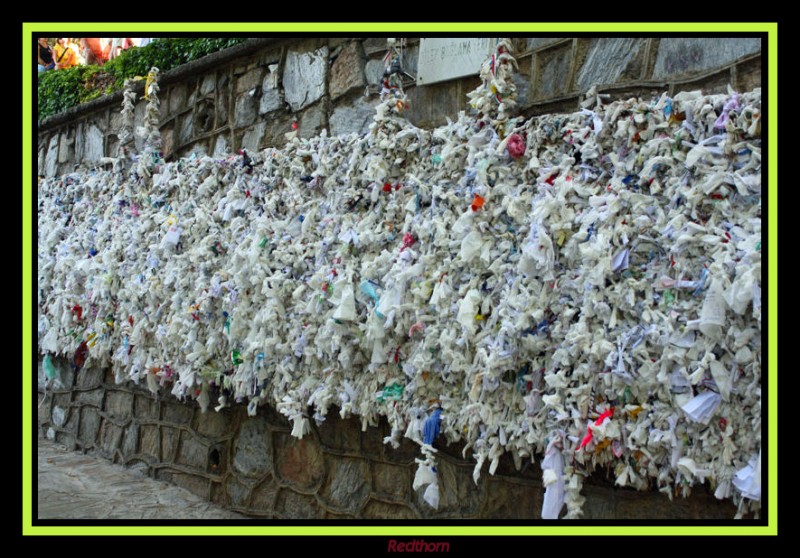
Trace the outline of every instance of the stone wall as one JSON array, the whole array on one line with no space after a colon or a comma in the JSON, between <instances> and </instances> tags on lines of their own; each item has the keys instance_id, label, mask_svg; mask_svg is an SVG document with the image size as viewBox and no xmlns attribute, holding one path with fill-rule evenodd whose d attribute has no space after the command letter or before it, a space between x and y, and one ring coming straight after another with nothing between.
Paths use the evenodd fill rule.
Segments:
<instances>
[{"instance_id":1,"label":"stone wall","mask_svg":"<svg viewBox=\"0 0 800 558\"><path fill-rule=\"evenodd\" d=\"M284 136L296 118L301 136L309 137L326 130L331 134L366 133L378 100L386 47L385 38L318 38L255 39L165 73L161 79L161 126L164 156L167 160L196 153L222 157L243 148L254 150L285 144ZM710 93L724 91L728 83L741 92L761 85L761 39L744 38L580 38L516 38L515 47L520 70L515 79L521 115L576 109L578 97L593 85L615 97L646 96L689 89L702 89ZM39 122L38 134L38 173L47 177L70 172L80 161L90 166L100 163L101 157L117 155L121 93L115 93ZM405 115L418 127L443 125L445 118L467 108L465 95L480 83L477 75L419 87L410 78L405 87L411 105ZM404 57L404 71L415 76L420 39L410 37ZM136 125L142 125L145 104L141 100L136 108Z\"/></svg>"},{"instance_id":2,"label":"stone wall","mask_svg":"<svg viewBox=\"0 0 800 558\"><path fill-rule=\"evenodd\" d=\"M261 408L257 417L248 417L242 405L202 415L196 402L182 404L167 394L157 398L141 387L114 384L113 375L98 369L82 369L76 376L60 361L64 387L48 393L38 412L41 432L69 447L91 452L181 486L212 501L253 516L273 518L380 518L403 519L473 518L538 519L543 493L539 463L522 464L519 471L507 454L493 477L485 469L477 486L472 480L473 462L461 458L461 447L438 444L441 506L433 511L412 488L419 448L406 439L397 451L381 443L390 432L385 422L362 433L359 420L341 420L334 412L303 441L290 437L291 425L273 409ZM253 150L282 144L296 117L301 134L366 132L375 110L386 47L384 39L315 38L297 39L256 39L164 74L161 81L161 127L166 159L198 153L221 156L244 147ZM722 92L728 84L741 91L761 85L760 41L751 39L611 38L516 38L520 71L516 78L521 113L528 115L575 108L580 95L593 84L615 96L648 95L688 89ZM72 170L77 163L98 164L102 157L117 154L121 94L105 97L40 122L38 133L39 174L52 176ZM615 488L612 480L594 476L584 484L586 519L732 518L737 511L730 502L720 502L699 489L688 499ZM435 126L466 107L466 93L479 84L477 76L419 87L408 82L409 118L417 126ZM414 76L419 41L411 39L406 57L406 70ZM136 124L142 125L144 103L136 105Z\"/></svg>"},{"instance_id":3,"label":"stone wall","mask_svg":"<svg viewBox=\"0 0 800 558\"><path fill-rule=\"evenodd\" d=\"M181 403L165 392L161 398L131 383L116 386L112 372L88 367L75 374L65 360L55 360L64 386L44 393L44 372L39 361L39 433L71 448L95 454L179 486L220 505L254 517L282 519L513 519L524 520L539 519L543 495L540 465L527 461L518 470L508 454L504 455L494 477L485 468L477 485L472 481L473 462L461 458L462 446L436 442L441 499L438 511L430 508L412 487L420 447L404 438L398 450L381 443L391 433L385 421L362 432L360 419L340 419L335 409L302 440L291 437L291 423L271 408L260 407L257 417L248 417L244 404L202 414L196 402ZM672 502L663 494L615 488L612 480L593 476L583 486L585 519L732 519L737 509L728 501L721 502L698 488L689 498L676 497Z\"/></svg>"}]
</instances>

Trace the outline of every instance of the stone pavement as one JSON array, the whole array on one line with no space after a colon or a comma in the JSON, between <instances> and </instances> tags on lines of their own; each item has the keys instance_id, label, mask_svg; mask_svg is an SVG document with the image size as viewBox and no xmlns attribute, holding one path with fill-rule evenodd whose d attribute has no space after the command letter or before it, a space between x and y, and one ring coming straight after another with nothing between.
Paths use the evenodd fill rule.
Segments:
<instances>
[{"instance_id":1,"label":"stone pavement","mask_svg":"<svg viewBox=\"0 0 800 558\"><path fill-rule=\"evenodd\" d=\"M73 452L40 436L38 443L38 519L242 519L246 516L220 508L181 488L146 476L142 473L113 464L99 457Z\"/></svg>"}]
</instances>

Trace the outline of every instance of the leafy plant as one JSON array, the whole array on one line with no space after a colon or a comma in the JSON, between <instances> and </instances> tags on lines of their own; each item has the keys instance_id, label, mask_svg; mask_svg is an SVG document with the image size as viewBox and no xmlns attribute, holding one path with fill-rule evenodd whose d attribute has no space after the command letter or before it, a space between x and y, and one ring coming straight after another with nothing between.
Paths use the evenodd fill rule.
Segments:
<instances>
[{"instance_id":1,"label":"leafy plant","mask_svg":"<svg viewBox=\"0 0 800 558\"><path fill-rule=\"evenodd\" d=\"M183 38L156 39L145 47L127 49L114 59L101 66L78 66L68 69L38 73L37 105L39 120L105 94L109 94L122 88L125 80L137 76L145 76L153 65L163 72L207 55L243 42L246 38L239 37L217 38Z\"/></svg>"}]
</instances>

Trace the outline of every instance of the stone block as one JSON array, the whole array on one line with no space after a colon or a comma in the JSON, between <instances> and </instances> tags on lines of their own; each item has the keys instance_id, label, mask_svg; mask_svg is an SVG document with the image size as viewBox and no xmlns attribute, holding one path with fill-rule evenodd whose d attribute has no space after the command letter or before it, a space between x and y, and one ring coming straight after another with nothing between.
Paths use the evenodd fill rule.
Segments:
<instances>
[{"instance_id":1,"label":"stone block","mask_svg":"<svg viewBox=\"0 0 800 558\"><path fill-rule=\"evenodd\" d=\"M224 484L222 482L218 482L210 481L210 501L215 504L221 507L225 507L227 505L226 500L226 492Z\"/></svg>"},{"instance_id":2,"label":"stone block","mask_svg":"<svg viewBox=\"0 0 800 558\"><path fill-rule=\"evenodd\" d=\"M63 131L60 135L60 143L58 151L58 163L66 163L74 160L74 128L70 127L70 129Z\"/></svg>"},{"instance_id":3,"label":"stone block","mask_svg":"<svg viewBox=\"0 0 800 558\"><path fill-rule=\"evenodd\" d=\"M356 453L360 451L360 422L354 418L342 419L339 417L337 409L331 409L328 414L326 419L317 429L319 437L320 443L324 448L329 448L334 451L341 452Z\"/></svg>"},{"instance_id":4,"label":"stone block","mask_svg":"<svg viewBox=\"0 0 800 558\"><path fill-rule=\"evenodd\" d=\"M37 363L37 388L40 392L44 390L47 380L43 365L43 360L39 359Z\"/></svg>"},{"instance_id":5,"label":"stone block","mask_svg":"<svg viewBox=\"0 0 800 558\"><path fill-rule=\"evenodd\" d=\"M312 52L298 52L291 49L287 54L283 76L283 83L286 100L294 111L298 111L321 98L325 91L328 63L328 47L323 47Z\"/></svg>"},{"instance_id":6,"label":"stone block","mask_svg":"<svg viewBox=\"0 0 800 558\"><path fill-rule=\"evenodd\" d=\"M328 46L332 49L334 54L339 50L345 46L350 41L346 38L342 37L333 37L328 40Z\"/></svg>"},{"instance_id":7,"label":"stone block","mask_svg":"<svg viewBox=\"0 0 800 558\"><path fill-rule=\"evenodd\" d=\"M570 87L569 80L571 64L571 48L569 44L565 46L546 51L538 55L539 60L538 85L535 96L539 99L546 99L563 95L567 93Z\"/></svg>"},{"instance_id":8,"label":"stone block","mask_svg":"<svg viewBox=\"0 0 800 558\"><path fill-rule=\"evenodd\" d=\"M335 108L330 118L329 124L331 135L345 135L353 133L360 135L364 134L368 131L374 117L376 109L379 103L379 96L373 96L366 98L361 96L350 102L344 103Z\"/></svg>"},{"instance_id":9,"label":"stone block","mask_svg":"<svg viewBox=\"0 0 800 558\"><path fill-rule=\"evenodd\" d=\"M50 138L45 158L44 173L46 177L52 177L56 176L57 172L58 155L59 139L57 133Z\"/></svg>"},{"instance_id":10,"label":"stone block","mask_svg":"<svg viewBox=\"0 0 800 558\"><path fill-rule=\"evenodd\" d=\"M406 52L403 57L402 66L404 72L416 78L418 71L419 49L419 45L412 45L408 47ZM403 79L410 79L407 75Z\"/></svg>"},{"instance_id":11,"label":"stone block","mask_svg":"<svg viewBox=\"0 0 800 558\"><path fill-rule=\"evenodd\" d=\"M273 407L269 405L265 405L258 408L258 415L261 416L263 415L269 425L276 428L283 429L287 428L292 429L292 424L286 416L280 413Z\"/></svg>"},{"instance_id":12,"label":"stone block","mask_svg":"<svg viewBox=\"0 0 800 558\"><path fill-rule=\"evenodd\" d=\"M326 455L325 459L328 472L327 480L320 491L320 495L329 506L352 513L357 512L364 504L370 495L370 472L366 461L362 459L350 458Z\"/></svg>"},{"instance_id":13,"label":"stone block","mask_svg":"<svg viewBox=\"0 0 800 558\"><path fill-rule=\"evenodd\" d=\"M413 87L406 92L410 106L404 113L411 123L420 127L429 127L441 125L446 122L445 116L457 115L465 101L459 94L460 89L458 81L449 81L420 87Z\"/></svg>"},{"instance_id":14,"label":"stone block","mask_svg":"<svg viewBox=\"0 0 800 558\"><path fill-rule=\"evenodd\" d=\"M544 37L540 38L527 38L527 50L534 50L545 47L552 44L562 40L564 38L548 37Z\"/></svg>"},{"instance_id":15,"label":"stone block","mask_svg":"<svg viewBox=\"0 0 800 558\"><path fill-rule=\"evenodd\" d=\"M629 65L645 47L646 39L636 38L593 38L589 42L585 57L576 78L576 88L581 91L585 91L594 85L608 85L617 83L624 74Z\"/></svg>"},{"instance_id":16,"label":"stone block","mask_svg":"<svg viewBox=\"0 0 800 558\"><path fill-rule=\"evenodd\" d=\"M260 478L271 470L272 456L270 437L266 422L262 417L257 416L244 420L241 424L234 446L233 469L238 473L247 477Z\"/></svg>"},{"instance_id":17,"label":"stone block","mask_svg":"<svg viewBox=\"0 0 800 558\"><path fill-rule=\"evenodd\" d=\"M162 146L161 149L165 159L169 159L173 153L175 148L175 134L173 125L168 127L161 129Z\"/></svg>"},{"instance_id":18,"label":"stone block","mask_svg":"<svg viewBox=\"0 0 800 558\"><path fill-rule=\"evenodd\" d=\"M198 97L198 89L196 80L191 80L187 85L187 90L188 96L186 102L186 107L191 107L195 105L197 101Z\"/></svg>"},{"instance_id":19,"label":"stone block","mask_svg":"<svg viewBox=\"0 0 800 558\"><path fill-rule=\"evenodd\" d=\"M370 85L379 85L381 84L386 65L382 59L371 59L366 63L364 71L366 83Z\"/></svg>"},{"instance_id":20,"label":"stone block","mask_svg":"<svg viewBox=\"0 0 800 558\"><path fill-rule=\"evenodd\" d=\"M346 93L354 88L363 88L366 83L364 69L366 58L363 48L360 41L353 41L342 48L338 56L331 66L331 72L329 84L329 90L331 97L335 99Z\"/></svg>"},{"instance_id":21,"label":"stone block","mask_svg":"<svg viewBox=\"0 0 800 558\"><path fill-rule=\"evenodd\" d=\"M262 148L269 147L283 147L286 143L285 134L291 130L291 116L277 112L271 114L270 119L266 121L265 133L262 139Z\"/></svg>"},{"instance_id":22,"label":"stone block","mask_svg":"<svg viewBox=\"0 0 800 558\"><path fill-rule=\"evenodd\" d=\"M88 124L95 126L104 134L113 131L108 129L107 120L108 111L102 111L104 112L94 113L88 120Z\"/></svg>"},{"instance_id":23,"label":"stone block","mask_svg":"<svg viewBox=\"0 0 800 558\"><path fill-rule=\"evenodd\" d=\"M119 132L122 126L122 117L121 112L118 108L117 110L111 110L109 114L109 128L112 132L117 133Z\"/></svg>"},{"instance_id":24,"label":"stone block","mask_svg":"<svg viewBox=\"0 0 800 558\"><path fill-rule=\"evenodd\" d=\"M85 132L83 150L83 158L84 162L99 162L104 155L104 134L97 125L89 125Z\"/></svg>"},{"instance_id":25,"label":"stone block","mask_svg":"<svg viewBox=\"0 0 800 558\"><path fill-rule=\"evenodd\" d=\"M236 477L229 476L225 484L226 491L229 505L234 507L243 508L247 508L250 494L250 487L237 480Z\"/></svg>"},{"instance_id":26,"label":"stone block","mask_svg":"<svg viewBox=\"0 0 800 558\"><path fill-rule=\"evenodd\" d=\"M37 152L37 172L38 176L45 176L45 167L47 151L47 145L40 145Z\"/></svg>"},{"instance_id":27,"label":"stone block","mask_svg":"<svg viewBox=\"0 0 800 558\"><path fill-rule=\"evenodd\" d=\"M693 498L675 497L671 502L665 494L653 492L640 492L629 488L613 489L607 488L607 492L614 491L615 509L615 518L623 517L627 519L676 519L680 520L691 519L700 519L694 515L691 503Z\"/></svg>"},{"instance_id":28,"label":"stone block","mask_svg":"<svg viewBox=\"0 0 800 558\"><path fill-rule=\"evenodd\" d=\"M255 96L248 93L240 94L236 99L235 107L234 124L237 127L246 127L253 124L257 115L258 109L257 101Z\"/></svg>"},{"instance_id":29,"label":"stone block","mask_svg":"<svg viewBox=\"0 0 800 558\"><path fill-rule=\"evenodd\" d=\"M299 136L305 138L310 138L319 135L320 131L326 127L326 112L324 106L324 102L320 102L313 106L304 110L299 122Z\"/></svg>"},{"instance_id":30,"label":"stone block","mask_svg":"<svg viewBox=\"0 0 800 558\"><path fill-rule=\"evenodd\" d=\"M736 515L736 507L731 500L719 500L714 497L711 489L703 490L707 487L697 487L688 499L691 511L691 515L693 519L728 521ZM661 493L653 493L654 506L658 505L660 509L671 505L671 503L664 501L665 495ZM620 513L617 517L624 517Z\"/></svg>"},{"instance_id":31,"label":"stone block","mask_svg":"<svg viewBox=\"0 0 800 558\"><path fill-rule=\"evenodd\" d=\"M529 56L518 60L519 70L512 75L512 82L516 88L517 100L517 107L523 107L530 102L531 88L531 75L532 57Z\"/></svg>"},{"instance_id":32,"label":"stone block","mask_svg":"<svg viewBox=\"0 0 800 558\"><path fill-rule=\"evenodd\" d=\"M387 50L387 42L385 37L377 37L373 38L368 38L363 41L363 47L365 51L369 54L373 54L378 53L385 54Z\"/></svg>"},{"instance_id":33,"label":"stone block","mask_svg":"<svg viewBox=\"0 0 800 558\"><path fill-rule=\"evenodd\" d=\"M115 373L113 368L109 367L104 369L104 373L103 382L107 385L111 386L117 384L115 377Z\"/></svg>"},{"instance_id":34,"label":"stone block","mask_svg":"<svg viewBox=\"0 0 800 558\"><path fill-rule=\"evenodd\" d=\"M162 426L160 430L161 440L161 462L170 463L174 461L176 457L177 442L179 437L179 431L173 428Z\"/></svg>"},{"instance_id":35,"label":"stone block","mask_svg":"<svg viewBox=\"0 0 800 558\"><path fill-rule=\"evenodd\" d=\"M205 413L197 413L195 421L195 429L199 434L213 439L226 436L232 433L231 431L232 413L230 408L226 408L218 412L210 410Z\"/></svg>"},{"instance_id":36,"label":"stone block","mask_svg":"<svg viewBox=\"0 0 800 558\"><path fill-rule=\"evenodd\" d=\"M409 520L418 519L418 514L409 506L402 504L392 504L376 500L370 500L364 508L361 517L368 519L405 520Z\"/></svg>"},{"instance_id":37,"label":"stone block","mask_svg":"<svg viewBox=\"0 0 800 558\"><path fill-rule=\"evenodd\" d=\"M158 407L158 403L148 394L138 393L135 395L134 408L135 415L138 419L153 420L157 420L159 412Z\"/></svg>"},{"instance_id":38,"label":"stone block","mask_svg":"<svg viewBox=\"0 0 800 558\"><path fill-rule=\"evenodd\" d=\"M203 444L194 436L186 431L182 431L180 435L180 440L179 447L176 459L176 463L182 464L205 472L207 467L208 447Z\"/></svg>"},{"instance_id":39,"label":"stone block","mask_svg":"<svg viewBox=\"0 0 800 558\"><path fill-rule=\"evenodd\" d=\"M261 115L280 109L283 105L281 93L279 89L264 89L261 99L260 98L258 113Z\"/></svg>"},{"instance_id":40,"label":"stone block","mask_svg":"<svg viewBox=\"0 0 800 558\"><path fill-rule=\"evenodd\" d=\"M316 500L313 496L296 493L288 489L284 488L279 493L276 499L275 510L287 519L314 519L319 517L321 511Z\"/></svg>"},{"instance_id":41,"label":"stone block","mask_svg":"<svg viewBox=\"0 0 800 558\"><path fill-rule=\"evenodd\" d=\"M223 157L229 153L228 142L226 137L223 133L215 137L214 144L213 157Z\"/></svg>"},{"instance_id":42,"label":"stone block","mask_svg":"<svg viewBox=\"0 0 800 558\"><path fill-rule=\"evenodd\" d=\"M39 392L37 399L37 423L40 428L44 428L48 427L51 423L51 412L50 407L48 403L41 403L45 396Z\"/></svg>"},{"instance_id":43,"label":"stone block","mask_svg":"<svg viewBox=\"0 0 800 558\"><path fill-rule=\"evenodd\" d=\"M73 368L69 364L66 359L58 359L56 362L56 367L59 371L60 376L64 389L68 389L74 386L75 382L75 374Z\"/></svg>"},{"instance_id":44,"label":"stone block","mask_svg":"<svg viewBox=\"0 0 800 558\"><path fill-rule=\"evenodd\" d=\"M77 441L74 435L69 433L63 432L55 432L54 434L54 441L59 444L69 449L75 449L77 445ZM53 438L50 438L50 429L48 432L48 439L53 439Z\"/></svg>"},{"instance_id":45,"label":"stone block","mask_svg":"<svg viewBox=\"0 0 800 558\"><path fill-rule=\"evenodd\" d=\"M734 88L739 91L751 91L756 88L762 86L762 69L761 58L752 60L737 66L737 82Z\"/></svg>"},{"instance_id":46,"label":"stone block","mask_svg":"<svg viewBox=\"0 0 800 558\"><path fill-rule=\"evenodd\" d=\"M187 96L187 89L185 84L177 84L170 89L169 94L168 110L167 111L170 116L184 110L187 106L186 100ZM161 110L163 110L163 95L159 95L162 99L162 106Z\"/></svg>"},{"instance_id":47,"label":"stone block","mask_svg":"<svg viewBox=\"0 0 800 558\"><path fill-rule=\"evenodd\" d=\"M252 153L258 151L262 139L266 128L266 123L262 122L245 131L242 138L240 147L248 150Z\"/></svg>"},{"instance_id":48,"label":"stone block","mask_svg":"<svg viewBox=\"0 0 800 558\"><path fill-rule=\"evenodd\" d=\"M725 69L707 76L702 77L691 81L685 81L678 86L675 90L700 90L705 94L718 94L727 92L727 87L731 82L731 74L729 70Z\"/></svg>"},{"instance_id":49,"label":"stone block","mask_svg":"<svg viewBox=\"0 0 800 558\"><path fill-rule=\"evenodd\" d=\"M659 45L653 72L652 79L666 80L703 72L729 64L742 57L761 52L761 38L682 38L670 37L661 39Z\"/></svg>"},{"instance_id":50,"label":"stone block","mask_svg":"<svg viewBox=\"0 0 800 558\"><path fill-rule=\"evenodd\" d=\"M89 405L101 408L103 403L104 391L101 387L93 390L81 391L75 392L75 401L84 405Z\"/></svg>"},{"instance_id":51,"label":"stone block","mask_svg":"<svg viewBox=\"0 0 800 558\"><path fill-rule=\"evenodd\" d=\"M165 422L176 425L190 426L194 412L194 408L188 404L184 404L173 400L162 403L162 420Z\"/></svg>"},{"instance_id":52,"label":"stone block","mask_svg":"<svg viewBox=\"0 0 800 558\"><path fill-rule=\"evenodd\" d=\"M204 76L201 82L200 87L200 94L203 96L207 95L211 93L215 90L216 78L213 72Z\"/></svg>"},{"instance_id":53,"label":"stone block","mask_svg":"<svg viewBox=\"0 0 800 558\"><path fill-rule=\"evenodd\" d=\"M86 126L85 122L78 122L76 125L75 142L74 146L75 152L75 157L76 161L82 161L84 156L85 146L85 132ZM40 149L46 150L48 144L40 142ZM40 165L44 165L44 161L40 161Z\"/></svg>"},{"instance_id":54,"label":"stone block","mask_svg":"<svg viewBox=\"0 0 800 558\"><path fill-rule=\"evenodd\" d=\"M604 485L598 485L591 482L584 482L581 494L586 500L583 505L583 514L580 519L615 519L620 517L617 513L617 500L616 496L619 491L613 487L613 484L609 482ZM562 518L566 510L566 505L561 512ZM645 503L643 499L639 499L637 502L643 504ZM632 517L641 517L641 515L631 516ZM538 518L541 514L541 510L537 516ZM544 492L542 492L542 498L544 498Z\"/></svg>"},{"instance_id":55,"label":"stone block","mask_svg":"<svg viewBox=\"0 0 800 558\"><path fill-rule=\"evenodd\" d=\"M420 457L420 446L407 438L403 437L400 442L398 448L394 448L390 445L383 445L383 459L391 463L406 465L410 465L414 463L415 458Z\"/></svg>"},{"instance_id":56,"label":"stone block","mask_svg":"<svg viewBox=\"0 0 800 558\"><path fill-rule=\"evenodd\" d=\"M217 97L216 110L216 126L220 127L224 125L228 122L229 117L230 97L227 95L221 94Z\"/></svg>"},{"instance_id":57,"label":"stone block","mask_svg":"<svg viewBox=\"0 0 800 558\"><path fill-rule=\"evenodd\" d=\"M243 93L251 90L259 86L261 84L265 71L261 68L257 67L239 76L236 81L236 93Z\"/></svg>"},{"instance_id":58,"label":"stone block","mask_svg":"<svg viewBox=\"0 0 800 558\"><path fill-rule=\"evenodd\" d=\"M273 438L273 447L276 473L283 481L304 489L310 489L318 485L324 476L325 470L323 459L323 455L318 442L308 437L301 439L294 438L287 433L275 432Z\"/></svg>"},{"instance_id":59,"label":"stone block","mask_svg":"<svg viewBox=\"0 0 800 558\"><path fill-rule=\"evenodd\" d=\"M277 485L272 477L270 477L255 487L252 492L250 504L250 508L256 510L263 512L272 512L275 508L276 498L279 490Z\"/></svg>"},{"instance_id":60,"label":"stone block","mask_svg":"<svg viewBox=\"0 0 800 558\"><path fill-rule=\"evenodd\" d=\"M72 407L66 410L66 422L61 426L65 430L74 433L79 433L79 423L83 413L94 409L90 407L79 409L75 407Z\"/></svg>"},{"instance_id":61,"label":"stone block","mask_svg":"<svg viewBox=\"0 0 800 558\"><path fill-rule=\"evenodd\" d=\"M102 453L107 456L113 458L115 451L119 446L122 438L122 428L106 420L101 421L100 434L100 445Z\"/></svg>"},{"instance_id":62,"label":"stone block","mask_svg":"<svg viewBox=\"0 0 800 558\"><path fill-rule=\"evenodd\" d=\"M123 456L127 458L135 454L137 450L138 436L138 427L135 423L124 429L122 441L120 448Z\"/></svg>"},{"instance_id":63,"label":"stone block","mask_svg":"<svg viewBox=\"0 0 800 558\"><path fill-rule=\"evenodd\" d=\"M77 387L84 388L92 388L100 386L102 384L104 376L104 372L102 368L98 367L93 367L85 367L79 370L77 374Z\"/></svg>"},{"instance_id":64,"label":"stone block","mask_svg":"<svg viewBox=\"0 0 800 558\"><path fill-rule=\"evenodd\" d=\"M407 467L378 463L373 463L372 467L373 481L373 489L376 494L390 497L398 499L405 499L412 493L412 481L410 469Z\"/></svg>"},{"instance_id":65,"label":"stone block","mask_svg":"<svg viewBox=\"0 0 800 558\"><path fill-rule=\"evenodd\" d=\"M485 485L486 501L480 514L481 518L500 519L539 519L541 515L541 510L543 495L543 489L538 486L513 483L491 478L481 478L478 484Z\"/></svg>"},{"instance_id":66,"label":"stone block","mask_svg":"<svg viewBox=\"0 0 800 558\"><path fill-rule=\"evenodd\" d=\"M100 414L96 410L86 406L81 413L80 424L78 431L78 436L85 444L94 444L97 439L97 436L100 430ZM77 412L72 414L77 416Z\"/></svg>"},{"instance_id":67,"label":"stone block","mask_svg":"<svg viewBox=\"0 0 800 558\"><path fill-rule=\"evenodd\" d=\"M130 393L119 391L113 391L109 390L106 395L105 408L106 412L112 417L120 419L126 419L132 416L133 395Z\"/></svg>"},{"instance_id":68,"label":"stone block","mask_svg":"<svg viewBox=\"0 0 800 558\"><path fill-rule=\"evenodd\" d=\"M218 75L216 83L216 90L222 95L226 95L229 90L230 79L229 75L225 73L222 73Z\"/></svg>"},{"instance_id":69,"label":"stone block","mask_svg":"<svg viewBox=\"0 0 800 558\"><path fill-rule=\"evenodd\" d=\"M180 115L177 120L178 140L179 145L184 145L192 140L194 133L194 127L193 116L190 112Z\"/></svg>"},{"instance_id":70,"label":"stone block","mask_svg":"<svg viewBox=\"0 0 800 558\"><path fill-rule=\"evenodd\" d=\"M209 481L203 478L187 474L176 472L173 473L169 482L181 487L198 496L207 500L209 491L208 485Z\"/></svg>"},{"instance_id":71,"label":"stone block","mask_svg":"<svg viewBox=\"0 0 800 558\"><path fill-rule=\"evenodd\" d=\"M150 425L142 425L139 429L139 452L152 457L155 462L159 461L159 432L158 427Z\"/></svg>"},{"instance_id":72,"label":"stone block","mask_svg":"<svg viewBox=\"0 0 800 558\"><path fill-rule=\"evenodd\" d=\"M390 435L390 430L386 421L382 419L377 427L369 426L366 431L361 431L361 456L373 459L381 459L384 438Z\"/></svg>"}]
</instances>

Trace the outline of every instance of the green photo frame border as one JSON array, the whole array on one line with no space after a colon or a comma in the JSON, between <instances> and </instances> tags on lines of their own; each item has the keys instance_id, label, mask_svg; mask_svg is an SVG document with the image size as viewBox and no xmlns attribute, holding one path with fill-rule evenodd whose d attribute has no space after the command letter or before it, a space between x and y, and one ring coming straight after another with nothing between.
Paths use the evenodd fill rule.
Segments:
<instances>
[{"instance_id":1,"label":"green photo frame border","mask_svg":"<svg viewBox=\"0 0 800 558\"><path fill-rule=\"evenodd\" d=\"M24 22L22 26L23 56L23 182L22 211L23 277L22 464L23 468L22 499L22 535L289 535L293 536L330 535L411 536L630 535L722 535L751 536L778 535L778 466L777 285L778 200L777 193L777 22L747 23L551 23L520 22L460 23L393 23L371 22L337 23L268 23L202 22L184 23L164 22L146 23L94 22L90 23ZM766 515L766 525L753 526L745 522L728 526L687 525L653 526L584 526L563 522L548 525L512 526L483 526L470 524L462 526L357 525L351 526L302 525L244 526L239 524L211 526L207 525L175 526L146 525L138 526L103 525L49 526L32 525L33 404L33 337L33 230L32 226L34 181L32 144L33 132L33 62L30 46L39 34L53 35L53 30L66 33L94 31L105 36L118 32L164 33L187 32L210 35L233 32L272 33L343 33L366 34L407 33L466 33L470 34L565 33L767 33L767 67L768 179L768 324L767 417L768 507L761 512Z\"/></svg>"}]
</instances>

